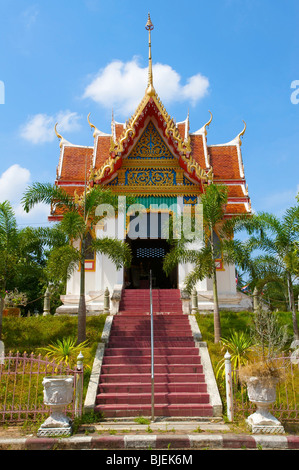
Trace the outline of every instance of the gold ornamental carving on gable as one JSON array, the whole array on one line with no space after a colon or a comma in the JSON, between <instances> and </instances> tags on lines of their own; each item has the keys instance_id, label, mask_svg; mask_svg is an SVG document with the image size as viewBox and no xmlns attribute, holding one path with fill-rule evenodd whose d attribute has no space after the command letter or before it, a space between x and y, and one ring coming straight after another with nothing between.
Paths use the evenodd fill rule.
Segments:
<instances>
[{"instance_id":1,"label":"gold ornamental carving on gable","mask_svg":"<svg viewBox=\"0 0 299 470\"><path fill-rule=\"evenodd\" d=\"M156 186L160 187L167 186L174 186L176 183L176 174L175 170L171 169L153 169L130 169L126 170L125 175L125 180L126 186Z\"/></svg>"},{"instance_id":2,"label":"gold ornamental carving on gable","mask_svg":"<svg viewBox=\"0 0 299 470\"><path fill-rule=\"evenodd\" d=\"M106 161L95 173L93 180L99 182L105 177L112 176L115 170L115 166L122 157L125 150L124 145L125 141L129 138L134 139L136 132L136 125L140 117L146 113L146 107L151 106L156 108L159 115L163 118L165 131L164 132L166 137L171 139L173 142L177 152L186 166L186 170L190 175L194 174L199 180L212 180L213 176L211 168L208 173L194 160L191 154L191 140L189 134L186 139L183 139L174 121L167 112L156 92L151 96L145 94L135 113L126 123L125 129L119 139L114 139L112 135L111 139L110 156Z\"/></svg>"},{"instance_id":3,"label":"gold ornamental carving on gable","mask_svg":"<svg viewBox=\"0 0 299 470\"><path fill-rule=\"evenodd\" d=\"M170 151L162 139L162 138L152 122L151 120L146 127L141 137L127 158L129 160L134 160L139 162L143 160L147 160L152 161L156 159L161 160L173 160L174 158Z\"/></svg>"},{"instance_id":4,"label":"gold ornamental carving on gable","mask_svg":"<svg viewBox=\"0 0 299 470\"><path fill-rule=\"evenodd\" d=\"M152 195L159 196L170 196L187 195L191 196L201 194L200 185L195 184L186 177L184 170L174 164L170 166L151 167L151 168L144 166L133 167L130 165L124 166L117 172L117 176L110 182L108 184L114 192L121 194L132 194L142 196L148 196Z\"/></svg>"},{"instance_id":5,"label":"gold ornamental carving on gable","mask_svg":"<svg viewBox=\"0 0 299 470\"><path fill-rule=\"evenodd\" d=\"M123 159L122 166L117 172L117 176L107 184L116 192L123 194L148 195L160 195L177 196L178 194L185 195L196 195L200 193L200 185L189 180L186 176L184 170L179 164L178 160L171 152L153 123L150 121L143 132L140 138L128 156Z\"/></svg>"}]
</instances>

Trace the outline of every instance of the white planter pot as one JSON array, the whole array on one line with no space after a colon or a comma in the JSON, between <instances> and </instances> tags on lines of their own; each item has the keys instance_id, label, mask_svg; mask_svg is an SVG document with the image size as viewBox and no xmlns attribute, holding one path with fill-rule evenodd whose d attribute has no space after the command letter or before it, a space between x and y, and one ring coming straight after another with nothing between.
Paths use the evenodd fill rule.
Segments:
<instances>
[{"instance_id":1,"label":"white planter pot","mask_svg":"<svg viewBox=\"0 0 299 470\"><path fill-rule=\"evenodd\" d=\"M273 434L284 433L284 429L280 422L269 412L270 405L274 403L276 399L276 392L277 380L267 380L257 377L251 377L247 382L247 389L249 400L257 406L257 411L248 417L247 421L253 433L260 433Z\"/></svg>"},{"instance_id":2,"label":"white planter pot","mask_svg":"<svg viewBox=\"0 0 299 470\"><path fill-rule=\"evenodd\" d=\"M72 431L71 422L65 413L65 407L73 401L73 396L74 376L54 376L52 377L45 377L43 381L44 391L44 404L50 407L51 411L51 416L40 426L38 433L38 437L44 437L61 436L65 437L71 435Z\"/></svg>"}]
</instances>

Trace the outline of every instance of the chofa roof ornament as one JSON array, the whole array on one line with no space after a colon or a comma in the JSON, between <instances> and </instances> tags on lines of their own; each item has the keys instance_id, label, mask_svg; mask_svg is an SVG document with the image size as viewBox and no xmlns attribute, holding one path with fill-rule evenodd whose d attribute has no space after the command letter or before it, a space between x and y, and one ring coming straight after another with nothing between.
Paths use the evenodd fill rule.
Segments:
<instances>
[{"instance_id":1,"label":"chofa roof ornament","mask_svg":"<svg viewBox=\"0 0 299 470\"><path fill-rule=\"evenodd\" d=\"M241 137L244 136L247 126L245 121L243 119L244 127L242 131L241 131L237 137L239 140L239 144L241 147L242 143Z\"/></svg>"},{"instance_id":2,"label":"chofa roof ornament","mask_svg":"<svg viewBox=\"0 0 299 470\"><path fill-rule=\"evenodd\" d=\"M57 128L58 123L56 123L54 127L55 133L58 139L60 139L60 148L64 145L73 145L70 142L65 139L58 133Z\"/></svg>"}]
</instances>

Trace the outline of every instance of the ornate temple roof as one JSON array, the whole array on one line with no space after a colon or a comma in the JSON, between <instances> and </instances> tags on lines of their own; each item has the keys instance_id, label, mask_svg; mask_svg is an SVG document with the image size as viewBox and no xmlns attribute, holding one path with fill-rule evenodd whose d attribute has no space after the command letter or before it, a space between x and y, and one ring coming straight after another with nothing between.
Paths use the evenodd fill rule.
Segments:
<instances>
[{"instance_id":1,"label":"ornate temple roof","mask_svg":"<svg viewBox=\"0 0 299 470\"><path fill-rule=\"evenodd\" d=\"M90 185L99 184L108 184L116 190L121 188L117 188L117 176L127 164L129 157L151 122L160 142L168 148L170 153L175 158L171 168L180 174L180 181L186 177L192 187L194 193L202 193L206 185L211 182L228 185L229 191L229 197L226 211L228 216L250 212L251 206L245 179L244 168L241 150L241 137L245 134L246 127L231 141L225 144L207 145L207 128L211 125L213 116L211 112L209 121L195 132L190 133L189 112L185 120L177 123L167 112L160 99L154 87L153 78L151 48L151 33L153 26L149 17L146 25L149 35L149 55L148 82L145 94L135 112L125 123L116 123L112 111L111 135L101 131L91 122L89 114L87 120L93 132L93 146L74 145L67 141L59 134L55 125L55 131L60 141L60 157L57 171L56 184L65 188L72 194L76 189L76 193L83 191L86 179ZM155 169L163 163L159 155L152 160L148 161ZM165 191L166 196L173 196L174 189ZM159 186L160 196L163 192L163 187ZM183 190L181 186L178 190L178 196ZM136 160L136 167L142 163ZM139 195L145 195L144 188ZM154 195L152 190L148 195Z\"/></svg>"}]
</instances>

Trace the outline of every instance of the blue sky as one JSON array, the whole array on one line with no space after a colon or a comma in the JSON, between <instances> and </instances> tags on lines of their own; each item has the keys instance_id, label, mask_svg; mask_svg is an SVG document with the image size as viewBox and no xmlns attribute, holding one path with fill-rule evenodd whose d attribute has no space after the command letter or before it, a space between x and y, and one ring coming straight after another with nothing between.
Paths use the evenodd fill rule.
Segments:
<instances>
[{"instance_id":1,"label":"blue sky","mask_svg":"<svg viewBox=\"0 0 299 470\"><path fill-rule=\"evenodd\" d=\"M253 209L269 211L281 216L286 208L294 204L299 184L299 106L296 102L299 96L290 84L299 79L298 43L299 5L296 0L211 0L207 2L191 0L180 1L90 0L34 0L16 0L12 2L0 0L0 81L5 87L5 101L0 107L0 201L7 199L14 205L20 226L27 224L45 224L47 220L47 209L41 206L27 216L23 214L19 203L21 195L27 185L35 181L54 183L59 156L59 142L54 133L54 124L58 120L58 129L64 138L75 144L93 145L92 133L87 121L87 115L91 112L91 121L102 131L110 133L112 106L117 121L124 122L134 111L135 106L142 98L147 84L148 38L145 26L149 10L155 27L152 35L152 49L154 69L154 85L169 113L179 122L185 119L189 108L191 132L200 128L209 120L209 109L214 115L213 121L208 131L208 144L221 144L232 140L243 128L243 119L248 123L241 150Z\"/></svg>"}]
</instances>

